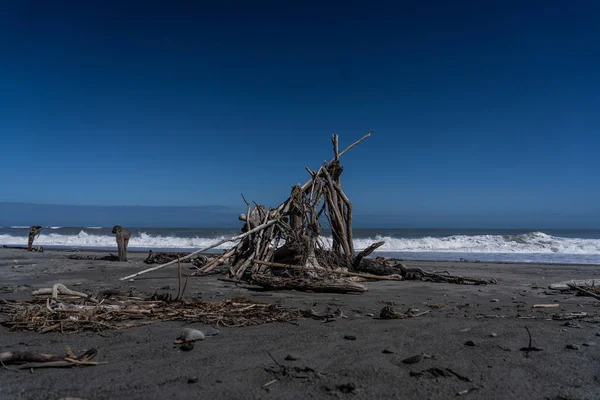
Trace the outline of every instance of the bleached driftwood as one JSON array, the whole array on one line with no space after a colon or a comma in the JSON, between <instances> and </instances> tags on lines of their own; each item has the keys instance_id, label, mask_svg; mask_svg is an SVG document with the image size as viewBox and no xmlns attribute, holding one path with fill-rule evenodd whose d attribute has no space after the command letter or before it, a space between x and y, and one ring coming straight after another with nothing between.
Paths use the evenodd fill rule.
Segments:
<instances>
[{"instance_id":1,"label":"bleached driftwood","mask_svg":"<svg viewBox=\"0 0 600 400\"><path fill-rule=\"evenodd\" d=\"M224 239L211 245L191 253L186 256L180 258L179 262L186 260L199 254L206 251L216 247L224 243L240 240L273 224L279 220L274 219L249 231L239 235L232 237ZM119 279L122 280L126 280L134 278L143 274L161 269L174 264L179 261L176 259L164 264L141 271L135 274L130 275Z\"/></svg>"},{"instance_id":2,"label":"bleached driftwood","mask_svg":"<svg viewBox=\"0 0 600 400\"><path fill-rule=\"evenodd\" d=\"M55 367L72 367L80 365L88 366L93 365L108 364L105 362L95 362L91 361L97 354L97 349L91 349L78 356L73 353L67 346L66 356L56 356L49 354L15 351L9 351L0 353L0 362L2 365L9 364L18 364L18 369L44 368Z\"/></svg>"},{"instance_id":3,"label":"bleached driftwood","mask_svg":"<svg viewBox=\"0 0 600 400\"><path fill-rule=\"evenodd\" d=\"M600 286L600 279L596 278L588 278L590 279L570 280L551 284L547 287L552 290L570 290L570 285L574 285L580 287L587 287Z\"/></svg>"},{"instance_id":4,"label":"bleached driftwood","mask_svg":"<svg viewBox=\"0 0 600 400\"><path fill-rule=\"evenodd\" d=\"M81 297L93 302L97 303L99 301L89 295L81 292L74 291L68 288L64 285L60 283L56 283L58 284L54 284L52 288L45 288L33 291L32 295L36 296L37 295L46 295L51 294L53 299L58 299L58 294L73 296Z\"/></svg>"}]
</instances>

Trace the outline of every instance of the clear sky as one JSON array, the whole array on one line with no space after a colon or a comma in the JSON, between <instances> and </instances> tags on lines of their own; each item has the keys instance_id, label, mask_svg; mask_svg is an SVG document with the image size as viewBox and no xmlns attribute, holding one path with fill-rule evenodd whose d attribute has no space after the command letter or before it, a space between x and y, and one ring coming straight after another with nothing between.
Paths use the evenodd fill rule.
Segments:
<instances>
[{"instance_id":1,"label":"clear sky","mask_svg":"<svg viewBox=\"0 0 600 400\"><path fill-rule=\"evenodd\" d=\"M291 185L307 180L306 165L314 169L332 156L330 134L340 133L341 148L373 129L375 134L342 158L345 169L342 181L359 215L373 215L374 220L397 221L397 226L491 226L600 227L600 1L373 1L231 2L23 1L1 2L0 13L0 201L76 205L210 206L244 207L239 194L271 206L287 198Z\"/></svg>"}]
</instances>

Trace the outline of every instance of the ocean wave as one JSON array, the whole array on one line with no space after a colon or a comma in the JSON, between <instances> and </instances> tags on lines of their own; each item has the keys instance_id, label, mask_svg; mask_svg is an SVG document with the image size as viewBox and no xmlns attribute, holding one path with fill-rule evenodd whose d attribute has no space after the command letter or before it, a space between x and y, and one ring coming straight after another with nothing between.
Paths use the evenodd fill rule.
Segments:
<instances>
[{"instance_id":1,"label":"ocean wave","mask_svg":"<svg viewBox=\"0 0 600 400\"><path fill-rule=\"evenodd\" d=\"M102 227L98 226L91 226L87 227L84 228L88 229L102 229Z\"/></svg>"},{"instance_id":2,"label":"ocean wave","mask_svg":"<svg viewBox=\"0 0 600 400\"><path fill-rule=\"evenodd\" d=\"M359 251L380 240L386 243L375 252L388 253L410 252L431 253L490 253L523 254L583 254L600 255L600 239L566 238L553 236L540 232L534 232L520 235L458 235L443 237L402 238L378 235L370 238L354 238L355 250ZM209 246L226 238L225 236L203 237L186 237L151 235L144 232L132 236L128 246L143 249L159 248L188 249L192 248L197 249ZM42 233L35 241L35 245L74 247L99 248L116 247L114 235L97 235L88 233L82 230L76 235L66 235L55 233ZM17 245L26 243L26 237L19 237L5 234L0 236L0 244L7 245ZM230 247L232 243L226 242L215 249L225 249ZM331 245L331 238L326 237L322 239L325 245Z\"/></svg>"},{"instance_id":3,"label":"ocean wave","mask_svg":"<svg viewBox=\"0 0 600 400\"><path fill-rule=\"evenodd\" d=\"M10 226L10 228L15 229L28 229L31 227L27 226Z\"/></svg>"}]
</instances>

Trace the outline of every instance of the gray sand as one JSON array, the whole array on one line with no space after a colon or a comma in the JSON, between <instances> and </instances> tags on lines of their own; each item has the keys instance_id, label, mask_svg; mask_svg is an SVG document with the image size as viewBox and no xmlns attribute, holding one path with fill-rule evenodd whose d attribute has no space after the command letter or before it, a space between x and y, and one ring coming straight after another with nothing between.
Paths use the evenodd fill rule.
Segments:
<instances>
[{"instance_id":1,"label":"gray sand","mask_svg":"<svg viewBox=\"0 0 600 400\"><path fill-rule=\"evenodd\" d=\"M460 398L487 399L600 399L600 347L589 342L600 343L600 323L575 321L571 326L551 319L556 312L582 312L600 315L600 301L590 298L564 294L546 294L548 284L569 279L600 278L600 267L594 266L520 264L406 262L407 265L464 275L497 279L498 285L475 286L414 282L365 282L370 291L362 295L319 294L295 292L254 292L219 280L214 276L191 278L185 296L219 301L234 295L256 296L263 301L281 301L284 305L319 311L341 309L348 318L326 323L303 318L298 325L278 323L242 328L220 328L220 334L197 343L193 351L184 352L172 344L183 326L203 328L200 324L185 325L181 322L158 323L130 329L71 334L14 332L0 326L0 351L15 350L62 354L66 344L78 353L93 347L98 349L97 361L109 361L107 365L65 369L44 369L16 372L0 369L0 399L58 399L64 397L91 399L162 399L166 398L271 399L339 398L364 399L402 398L409 399L454 399L460 391L474 389ZM130 253L130 262L78 261L66 259L67 252L51 251L32 253L20 250L0 249L0 299L28 299L32 289L46 287L59 282L80 291L98 292L103 289L114 288L148 295L168 285L174 294L177 289L176 266L144 275L133 282L121 282L118 278L148 267L141 262L147 254ZM400 320L380 320L373 317L387 303L402 311L412 308L431 312L416 318ZM525 357L520 348L529 345L525 325L533 335L533 345L544 350ZM402 359L421 353L434 355L415 364L403 364ZM534 310L533 304L559 302L560 308ZM576 350L565 349L566 344L593 344ZM269 353L290 372L283 375ZM428 304L448 304L445 308L431 309ZM296 361L283 360L288 354L296 356ZM476 346L464 346L467 340L473 340ZM346 335L356 336L356 340L345 340ZM106 255L106 253L80 252L84 254Z\"/></svg>"}]
</instances>

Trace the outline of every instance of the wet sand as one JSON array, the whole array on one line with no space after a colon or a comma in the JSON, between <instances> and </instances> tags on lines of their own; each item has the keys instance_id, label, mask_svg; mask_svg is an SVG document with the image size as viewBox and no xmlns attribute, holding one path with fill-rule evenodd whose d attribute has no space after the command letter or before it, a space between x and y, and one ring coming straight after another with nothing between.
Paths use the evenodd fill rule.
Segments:
<instances>
[{"instance_id":1,"label":"wet sand","mask_svg":"<svg viewBox=\"0 0 600 400\"><path fill-rule=\"evenodd\" d=\"M365 282L370 291L361 295L319 294L290 291L272 292L251 291L217 279L219 275L190 279L185 296L220 301L235 295L253 296L261 300L318 312L341 309L347 317L326 323L310 319L300 319L298 325L279 323L240 328L220 328L220 334L197 343L193 351L183 352L172 343L183 326L203 328L201 324L166 322L128 329L67 334L53 333L12 332L0 326L0 351L13 350L63 354L66 344L78 353L93 347L98 349L97 361L109 361L107 365L64 369L37 369L32 372L1 370L0 399L57 399L65 397L88 399L195 399L200 398L231 399L296 399L319 398L378 399L394 398L415 399L600 399L600 346L600 323L551 320L557 312L584 312L600 315L600 300L548 291L548 284L570 279L600 278L600 266L441 262L406 262L406 266L441 271L446 270L453 274L496 279L497 285L474 286L408 281ZM145 253L130 253L129 262L79 261L67 259L69 252L48 250L41 254L13 249L0 249L0 299L28 299L32 289L49 287L58 282L79 291L96 293L105 289L132 290L138 296L177 291L176 266L144 275L132 282L118 280L122 277L146 268ZM401 312L411 308L431 312L415 318L399 320L383 320L376 318L382 307L389 304ZM531 332L534 346L544 350L526 355L518 349L528 345L527 326ZM424 352L435 357L413 364L403 364L402 359ZM538 309L531 306L540 303L559 303L559 308ZM77 254L102 256L108 253L85 251ZM292 373L281 375L278 363ZM569 344L579 344L580 350L566 349ZM289 354L297 357L295 361L283 360ZM435 304L446 304L444 308L431 308ZM464 345L471 339L475 346Z\"/></svg>"}]
</instances>

